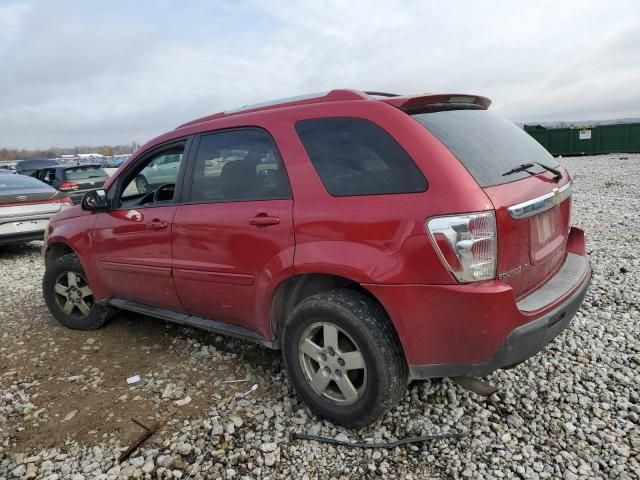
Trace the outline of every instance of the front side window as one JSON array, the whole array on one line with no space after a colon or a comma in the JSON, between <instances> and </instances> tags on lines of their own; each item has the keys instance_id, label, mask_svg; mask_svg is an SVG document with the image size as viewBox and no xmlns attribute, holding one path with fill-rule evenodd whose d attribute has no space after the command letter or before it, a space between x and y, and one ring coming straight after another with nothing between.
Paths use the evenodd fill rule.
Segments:
<instances>
[{"instance_id":1,"label":"front side window","mask_svg":"<svg viewBox=\"0 0 640 480\"><path fill-rule=\"evenodd\" d=\"M180 166L183 160L184 145L178 145L150 157L144 162L142 167L135 172L135 174L126 179L124 187L121 191L121 202L128 206L136 204L140 205L172 201Z\"/></svg>"},{"instance_id":2,"label":"front side window","mask_svg":"<svg viewBox=\"0 0 640 480\"><path fill-rule=\"evenodd\" d=\"M422 192L426 190L427 183L422 173L408 155L385 130L368 120L353 118L324 118L298 121L295 128L311 161L326 189L333 196L348 196Z\"/></svg>"},{"instance_id":3,"label":"front side window","mask_svg":"<svg viewBox=\"0 0 640 480\"><path fill-rule=\"evenodd\" d=\"M214 202L280 199L290 198L291 194L287 176L281 159L271 137L264 131L256 129L233 130L203 135L200 139L196 161L190 202Z\"/></svg>"}]
</instances>

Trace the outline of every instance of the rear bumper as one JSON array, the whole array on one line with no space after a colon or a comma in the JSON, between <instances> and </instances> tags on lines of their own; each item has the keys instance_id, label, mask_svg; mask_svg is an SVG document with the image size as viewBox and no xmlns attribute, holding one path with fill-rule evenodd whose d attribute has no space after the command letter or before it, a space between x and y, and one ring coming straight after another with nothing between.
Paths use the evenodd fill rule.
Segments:
<instances>
[{"instance_id":1,"label":"rear bumper","mask_svg":"<svg viewBox=\"0 0 640 480\"><path fill-rule=\"evenodd\" d=\"M42 240L49 221L50 214L48 215L34 215L30 216L26 215L19 217L12 217L10 221L3 220L0 224L0 245L17 244L35 240ZM26 228L21 231L16 224L26 224Z\"/></svg>"},{"instance_id":2,"label":"rear bumper","mask_svg":"<svg viewBox=\"0 0 640 480\"><path fill-rule=\"evenodd\" d=\"M392 320L399 337L413 379L464 375L482 376L500 368L508 368L534 355L567 327L584 299L591 277L591 268L585 252L583 231L572 227L564 264L554 276L525 298L517 299L511 286L499 280L495 280L473 284L431 285L395 285L363 284L382 304Z\"/></svg>"},{"instance_id":3,"label":"rear bumper","mask_svg":"<svg viewBox=\"0 0 640 480\"><path fill-rule=\"evenodd\" d=\"M591 268L587 265L588 273L584 280L574 292L560 305L536 319L512 330L502 345L494 355L486 361L480 363L428 365L410 365L410 374L412 379L419 379L439 377L471 376L482 377L498 369L511 367L526 360L539 352L558 335L567 328L584 300L591 277Z\"/></svg>"}]
</instances>

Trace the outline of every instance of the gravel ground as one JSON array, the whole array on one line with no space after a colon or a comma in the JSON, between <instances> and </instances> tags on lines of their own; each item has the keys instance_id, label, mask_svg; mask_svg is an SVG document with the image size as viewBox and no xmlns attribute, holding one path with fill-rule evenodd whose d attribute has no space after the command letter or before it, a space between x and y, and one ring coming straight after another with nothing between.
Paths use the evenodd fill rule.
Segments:
<instances>
[{"instance_id":1,"label":"gravel ground","mask_svg":"<svg viewBox=\"0 0 640 480\"><path fill-rule=\"evenodd\" d=\"M585 227L594 273L591 288L571 327L541 354L512 370L495 372L488 379L501 390L488 399L478 397L445 379L412 385L399 406L370 427L357 432L319 421L300 403L282 371L278 354L261 347L124 312L99 332L76 332L59 327L47 312L40 295L41 265L38 242L4 249L0 261L0 478L86 479L93 478L379 478L565 478L640 478L640 387L640 331L639 318L640 154L560 159L574 176L574 223ZM291 432L388 441L407 436L465 430L469 436L383 450L363 450L288 439ZM130 418L149 425L173 412L175 399L193 398L127 461L118 465L115 459L142 431ZM125 378L138 373L142 381L128 386Z\"/></svg>"}]
</instances>

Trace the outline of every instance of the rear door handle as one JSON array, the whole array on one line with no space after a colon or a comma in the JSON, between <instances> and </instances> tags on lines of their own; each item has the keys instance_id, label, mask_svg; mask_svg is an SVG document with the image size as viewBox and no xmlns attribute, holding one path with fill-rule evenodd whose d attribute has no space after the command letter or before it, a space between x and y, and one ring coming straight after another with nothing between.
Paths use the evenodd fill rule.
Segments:
<instances>
[{"instance_id":1,"label":"rear door handle","mask_svg":"<svg viewBox=\"0 0 640 480\"><path fill-rule=\"evenodd\" d=\"M261 214L254 217L249 220L249 225L259 226L263 226L276 225L280 223L280 217L269 216L265 214Z\"/></svg>"},{"instance_id":2,"label":"rear door handle","mask_svg":"<svg viewBox=\"0 0 640 480\"><path fill-rule=\"evenodd\" d=\"M151 222L150 222L147 227L148 229L157 231L158 230L162 230L167 229L168 225L168 223L163 221L155 220Z\"/></svg>"}]
</instances>

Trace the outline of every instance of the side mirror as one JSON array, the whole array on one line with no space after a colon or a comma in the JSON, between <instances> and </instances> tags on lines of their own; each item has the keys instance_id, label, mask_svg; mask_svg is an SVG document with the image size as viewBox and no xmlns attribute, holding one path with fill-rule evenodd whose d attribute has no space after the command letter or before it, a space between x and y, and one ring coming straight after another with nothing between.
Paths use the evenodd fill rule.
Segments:
<instances>
[{"instance_id":1,"label":"side mirror","mask_svg":"<svg viewBox=\"0 0 640 480\"><path fill-rule=\"evenodd\" d=\"M96 189L98 190L93 190L86 193L83 198L81 204L82 209L89 211L103 210L108 208L109 204L108 198L105 190L101 189Z\"/></svg>"}]
</instances>

